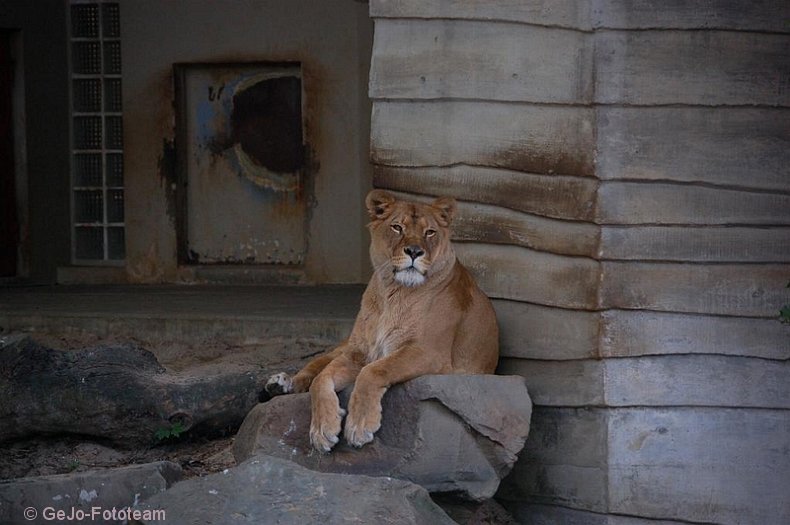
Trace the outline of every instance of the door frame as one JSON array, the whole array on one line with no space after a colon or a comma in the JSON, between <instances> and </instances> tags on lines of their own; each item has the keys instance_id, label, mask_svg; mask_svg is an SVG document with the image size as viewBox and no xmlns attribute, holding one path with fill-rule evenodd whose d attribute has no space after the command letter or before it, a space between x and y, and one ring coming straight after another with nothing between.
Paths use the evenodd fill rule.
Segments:
<instances>
[{"instance_id":1,"label":"door frame","mask_svg":"<svg viewBox=\"0 0 790 525\"><path fill-rule=\"evenodd\" d=\"M29 223L27 163L25 121L24 74L22 46L22 33L18 30L0 28L0 40L6 49L0 52L6 52L11 65L10 94L10 128L12 136L12 153L13 179L12 186L14 211L17 234L16 239L16 252L15 263L16 269L13 276L0 277L1 281L13 281L28 277L30 269Z\"/></svg>"}]
</instances>

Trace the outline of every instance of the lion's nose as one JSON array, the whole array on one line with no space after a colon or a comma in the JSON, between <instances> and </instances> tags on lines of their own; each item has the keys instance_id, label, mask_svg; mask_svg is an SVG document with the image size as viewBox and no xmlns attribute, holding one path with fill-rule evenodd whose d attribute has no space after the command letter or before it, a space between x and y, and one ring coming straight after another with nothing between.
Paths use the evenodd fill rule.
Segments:
<instances>
[{"instance_id":1,"label":"lion's nose","mask_svg":"<svg viewBox=\"0 0 790 525\"><path fill-rule=\"evenodd\" d=\"M404 248L404 252L414 260L421 256L425 253L420 247L415 245L411 245Z\"/></svg>"}]
</instances>

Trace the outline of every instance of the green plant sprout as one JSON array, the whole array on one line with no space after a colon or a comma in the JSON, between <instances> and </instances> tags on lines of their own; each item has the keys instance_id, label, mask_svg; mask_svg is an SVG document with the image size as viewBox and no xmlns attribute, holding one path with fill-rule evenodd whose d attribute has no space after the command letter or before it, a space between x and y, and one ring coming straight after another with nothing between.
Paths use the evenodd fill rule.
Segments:
<instances>
[{"instance_id":1,"label":"green plant sprout","mask_svg":"<svg viewBox=\"0 0 790 525\"><path fill-rule=\"evenodd\" d=\"M158 429L155 434L156 441L162 441L170 439L175 439L179 438L181 434L187 430L180 421L176 421L168 427Z\"/></svg>"}]
</instances>

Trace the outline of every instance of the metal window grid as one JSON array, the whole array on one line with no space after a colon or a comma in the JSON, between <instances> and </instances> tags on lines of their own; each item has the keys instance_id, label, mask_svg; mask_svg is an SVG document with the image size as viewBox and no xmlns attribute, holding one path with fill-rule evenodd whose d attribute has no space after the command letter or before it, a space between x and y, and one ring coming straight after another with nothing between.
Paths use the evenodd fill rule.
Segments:
<instances>
[{"instance_id":1,"label":"metal window grid","mask_svg":"<svg viewBox=\"0 0 790 525\"><path fill-rule=\"evenodd\" d=\"M125 257L125 241L121 87L120 22L120 7L118 2L70 0L68 25L70 42L71 99L71 180L72 264L123 265Z\"/></svg>"}]
</instances>

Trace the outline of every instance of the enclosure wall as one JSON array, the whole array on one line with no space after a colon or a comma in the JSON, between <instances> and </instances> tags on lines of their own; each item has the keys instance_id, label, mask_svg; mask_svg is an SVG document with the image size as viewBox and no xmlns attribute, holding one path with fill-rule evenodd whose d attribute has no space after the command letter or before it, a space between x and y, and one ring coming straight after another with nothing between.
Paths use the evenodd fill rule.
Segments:
<instances>
[{"instance_id":1,"label":"enclosure wall","mask_svg":"<svg viewBox=\"0 0 790 525\"><path fill-rule=\"evenodd\" d=\"M371 138L375 185L412 196L450 194L462 200L455 232L459 255L495 302L502 330L501 373L525 375L536 406L532 434L516 468L498 493L524 523L641 523L653 518L673 523L783 523L790 520L790 503L783 492L790 482L790 401L790 328L776 320L781 306L789 302L790 258L790 44L787 3L573 1L485 2L438 0L370 1L375 30L370 86L373 109Z\"/></svg>"}]
</instances>

